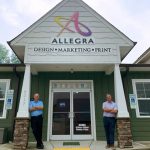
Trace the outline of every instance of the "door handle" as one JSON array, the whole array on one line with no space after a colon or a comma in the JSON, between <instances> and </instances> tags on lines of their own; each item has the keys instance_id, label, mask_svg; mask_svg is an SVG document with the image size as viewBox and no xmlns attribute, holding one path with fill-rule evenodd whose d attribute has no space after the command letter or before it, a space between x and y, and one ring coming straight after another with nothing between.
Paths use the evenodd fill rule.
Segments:
<instances>
[{"instance_id":1,"label":"door handle","mask_svg":"<svg viewBox=\"0 0 150 150\"><path fill-rule=\"evenodd\" d=\"M68 112L68 118L74 118L75 116L74 112L70 112L69 114Z\"/></svg>"}]
</instances>

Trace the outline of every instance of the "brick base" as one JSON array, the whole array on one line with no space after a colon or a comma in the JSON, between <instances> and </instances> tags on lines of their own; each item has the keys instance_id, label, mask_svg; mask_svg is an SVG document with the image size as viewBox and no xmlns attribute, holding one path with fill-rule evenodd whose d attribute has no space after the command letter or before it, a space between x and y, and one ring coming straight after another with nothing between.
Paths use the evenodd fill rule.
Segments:
<instances>
[{"instance_id":1,"label":"brick base","mask_svg":"<svg viewBox=\"0 0 150 150\"><path fill-rule=\"evenodd\" d=\"M132 140L131 128L130 119L128 118L118 118L117 121L117 133L118 141L118 145L120 148L124 148L133 147Z\"/></svg>"},{"instance_id":2,"label":"brick base","mask_svg":"<svg viewBox=\"0 0 150 150\"><path fill-rule=\"evenodd\" d=\"M28 146L28 142L29 128L29 118L16 118L15 123L14 139L14 149L26 150L27 146Z\"/></svg>"}]
</instances>

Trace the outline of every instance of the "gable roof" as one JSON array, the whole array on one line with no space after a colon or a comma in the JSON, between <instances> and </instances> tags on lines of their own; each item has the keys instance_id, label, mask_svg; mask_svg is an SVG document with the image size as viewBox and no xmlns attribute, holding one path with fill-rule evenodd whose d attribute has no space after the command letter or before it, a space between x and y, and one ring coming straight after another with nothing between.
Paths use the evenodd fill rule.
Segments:
<instances>
[{"instance_id":1,"label":"gable roof","mask_svg":"<svg viewBox=\"0 0 150 150\"><path fill-rule=\"evenodd\" d=\"M22 32L17 36L15 38L8 42L9 45L20 59L23 61L23 55L25 55L20 52L21 50L24 51L25 49L25 44L19 43L19 41L31 32L36 28L45 20L54 13L66 4L70 2L75 2L75 3L80 5L85 9L89 11L92 15L98 19L107 27L112 31L119 37L124 41L125 41L125 43L121 45L122 47L121 58L123 59L130 51L134 46L136 43L134 42L130 39L124 34L111 24L100 15L94 10L81 0L63 0L52 9L48 12L42 17L25 30Z\"/></svg>"},{"instance_id":2,"label":"gable roof","mask_svg":"<svg viewBox=\"0 0 150 150\"><path fill-rule=\"evenodd\" d=\"M143 64L147 62L149 59L150 61L150 46L138 59L133 63L136 64Z\"/></svg>"}]
</instances>

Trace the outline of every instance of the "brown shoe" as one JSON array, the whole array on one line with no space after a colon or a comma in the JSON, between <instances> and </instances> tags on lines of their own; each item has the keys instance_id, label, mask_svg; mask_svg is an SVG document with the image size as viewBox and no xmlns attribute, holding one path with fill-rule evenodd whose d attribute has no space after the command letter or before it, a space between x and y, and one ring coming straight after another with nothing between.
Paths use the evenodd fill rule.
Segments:
<instances>
[{"instance_id":1,"label":"brown shoe","mask_svg":"<svg viewBox=\"0 0 150 150\"><path fill-rule=\"evenodd\" d=\"M110 148L110 145L106 145L105 148L108 149Z\"/></svg>"},{"instance_id":2,"label":"brown shoe","mask_svg":"<svg viewBox=\"0 0 150 150\"><path fill-rule=\"evenodd\" d=\"M109 148L111 148L111 150L115 150L117 149L113 146Z\"/></svg>"},{"instance_id":3,"label":"brown shoe","mask_svg":"<svg viewBox=\"0 0 150 150\"><path fill-rule=\"evenodd\" d=\"M111 144L110 147L112 150L116 150L115 146L113 145L115 144Z\"/></svg>"}]
</instances>

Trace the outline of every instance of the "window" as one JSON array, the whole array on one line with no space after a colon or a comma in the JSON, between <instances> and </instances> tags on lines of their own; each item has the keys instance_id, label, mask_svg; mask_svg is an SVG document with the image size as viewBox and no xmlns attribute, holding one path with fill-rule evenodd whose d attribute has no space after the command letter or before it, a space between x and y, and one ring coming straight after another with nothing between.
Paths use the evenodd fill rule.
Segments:
<instances>
[{"instance_id":1,"label":"window","mask_svg":"<svg viewBox=\"0 0 150 150\"><path fill-rule=\"evenodd\" d=\"M9 79L0 79L0 118L6 118L6 109L5 104L6 100L7 90L9 89L10 81Z\"/></svg>"},{"instance_id":2,"label":"window","mask_svg":"<svg viewBox=\"0 0 150 150\"><path fill-rule=\"evenodd\" d=\"M132 82L133 80L133 85L134 93L136 94L137 100L137 107L136 109L137 117L150 117L150 78L149 80L147 79L133 79Z\"/></svg>"}]
</instances>

